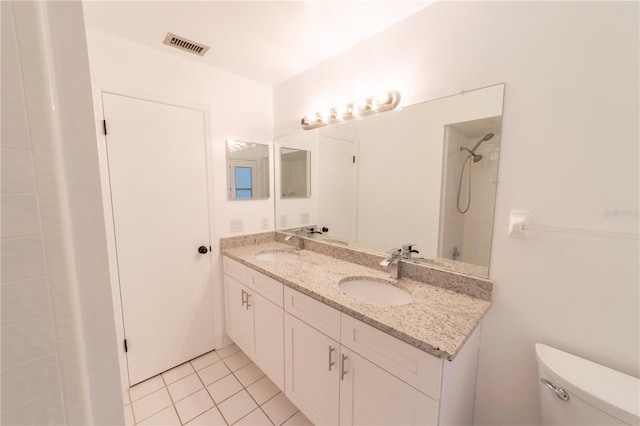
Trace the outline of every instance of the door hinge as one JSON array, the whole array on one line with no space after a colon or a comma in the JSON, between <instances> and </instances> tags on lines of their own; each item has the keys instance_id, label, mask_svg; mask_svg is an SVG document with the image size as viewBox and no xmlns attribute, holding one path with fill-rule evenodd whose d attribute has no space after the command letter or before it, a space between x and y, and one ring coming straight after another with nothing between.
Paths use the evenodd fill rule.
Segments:
<instances>
[{"instance_id":1,"label":"door hinge","mask_svg":"<svg viewBox=\"0 0 640 426\"><path fill-rule=\"evenodd\" d=\"M107 135L107 129L106 120L103 120L103 131L104 135Z\"/></svg>"},{"instance_id":2,"label":"door hinge","mask_svg":"<svg viewBox=\"0 0 640 426\"><path fill-rule=\"evenodd\" d=\"M355 154L352 158L353 163L355 164L356 162L356 158Z\"/></svg>"},{"instance_id":3,"label":"door hinge","mask_svg":"<svg viewBox=\"0 0 640 426\"><path fill-rule=\"evenodd\" d=\"M124 348L125 352L128 352L127 340L125 338L124 340Z\"/></svg>"}]
</instances>

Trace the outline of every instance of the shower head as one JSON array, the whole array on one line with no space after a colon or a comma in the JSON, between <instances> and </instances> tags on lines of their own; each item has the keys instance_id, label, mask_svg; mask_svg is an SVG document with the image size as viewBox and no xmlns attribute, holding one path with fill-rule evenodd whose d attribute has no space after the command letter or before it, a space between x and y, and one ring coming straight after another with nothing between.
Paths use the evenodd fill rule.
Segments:
<instances>
[{"instance_id":1,"label":"shower head","mask_svg":"<svg viewBox=\"0 0 640 426\"><path fill-rule=\"evenodd\" d=\"M483 138L479 140L471 150L470 153L474 155L476 150L482 142L487 141L493 138L495 134L491 133L487 133Z\"/></svg>"},{"instance_id":2,"label":"shower head","mask_svg":"<svg viewBox=\"0 0 640 426\"><path fill-rule=\"evenodd\" d=\"M460 151L465 151L469 152L469 156L473 157L473 161L477 163L481 160L482 160L483 156L479 154L475 154L475 152L482 142L487 141L493 138L495 134L491 133L488 133L481 139L477 142L471 150L463 146L460 147Z\"/></svg>"}]
</instances>

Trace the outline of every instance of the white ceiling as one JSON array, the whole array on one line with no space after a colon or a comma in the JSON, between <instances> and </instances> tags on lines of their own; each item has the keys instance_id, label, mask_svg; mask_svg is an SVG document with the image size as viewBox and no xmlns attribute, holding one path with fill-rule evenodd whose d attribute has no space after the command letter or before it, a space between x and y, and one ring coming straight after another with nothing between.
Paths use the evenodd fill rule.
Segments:
<instances>
[{"instance_id":1,"label":"white ceiling","mask_svg":"<svg viewBox=\"0 0 640 426\"><path fill-rule=\"evenodd\" d=\"M87 25L157 49L272 86L286 80L299 73L387 28L432 3L432 0L405 1L401 0L371 1L161 1L85 1L83 5ZM167 32L210 46L210 50L203 58L162 44Z\"/></svg>"}]
</instances>

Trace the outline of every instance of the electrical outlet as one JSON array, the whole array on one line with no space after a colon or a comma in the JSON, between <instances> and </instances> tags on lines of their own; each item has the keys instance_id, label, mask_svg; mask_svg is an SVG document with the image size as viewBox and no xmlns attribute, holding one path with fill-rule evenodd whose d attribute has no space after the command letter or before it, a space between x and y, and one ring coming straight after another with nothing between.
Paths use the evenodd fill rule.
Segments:
<instances>
[{"instance_id":1,"label":"electrical outlet","mask_svg":"<svg viewBox=\"0 0 640 426\"><path fill-rule=\"evenodd\" d=\"M269 230L269 217L262 217L261 220L261 229L264 230Z\"/></svg>"},{"instance_id":2,"label":"electrical outlet","mask_svg":"<svg viewBox=\"0 0 640 426\"><path fill-rule=\"evenodd\" d=\"M287 216L285 215L281 215L280 218L280 228L283 229L287 228Z\"/></svg>"},{"instance_id":3,"label":"electrical outlet","mask_svg":"<svg viewBox=\"0 0 640 426\"><path fill-rule=\"evenodd\" d=\"M244 231L243 230L243 219L241 218L230 219L230 232L235 233Z\"/></svg>"},{"instance_id":4,"label":"electrical outlet","mask_svg":"<svg viewBox=\"0 0 640 426\"><path fill-rule=\"evenodd\" d=\"M310 220L310 218L309 220L310 214L307 212L302 212L300 216L300 222L303 224L308 224Z\"/></svg>"}]
</instances>

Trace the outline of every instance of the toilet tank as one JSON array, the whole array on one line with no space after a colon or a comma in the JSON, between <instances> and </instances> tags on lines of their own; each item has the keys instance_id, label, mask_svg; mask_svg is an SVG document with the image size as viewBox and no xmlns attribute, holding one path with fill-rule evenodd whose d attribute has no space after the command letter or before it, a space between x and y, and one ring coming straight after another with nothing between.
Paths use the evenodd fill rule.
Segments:
<instances>
[{"instance_id":1,"label":"toilet tank","mask_svg":"<svg viewBox=\"0 0 640 426\"><path fill-rule=\"evenodd\" d=\"M535 344L538 367L538 383L540 398L540 407L541 421L543 425L578 425L582 426L593 425L603 426L624 425L640 425L640 380L636 378L542 344Z\"/></svg>"}]
</instances>

